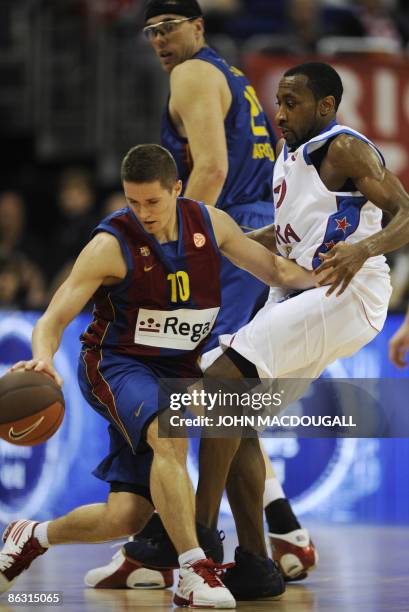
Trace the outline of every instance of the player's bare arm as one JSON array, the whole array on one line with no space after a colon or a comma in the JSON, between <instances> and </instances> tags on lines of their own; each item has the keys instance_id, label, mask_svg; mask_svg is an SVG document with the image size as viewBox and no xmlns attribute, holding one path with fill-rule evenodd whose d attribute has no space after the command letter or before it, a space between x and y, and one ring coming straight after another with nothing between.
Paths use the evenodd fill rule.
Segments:
<instances>
[{"instance_id":1,"label":"player's bare arm","mask_svg":"<svg viewBox=\"0 0 409 612\"><path fill-rule=\"evenodd\" d=\"M223 74L213 66L201 60L190 60L184 62L173 69L170 80L171 94L169 105L169 112L180 134L188 139L189 147L192 158L193 166L184 197L204 201L209 205L215 205L222 190L228 172L228 159L226 139L224 127L224 120L231 103L231 95Z\"/></svg>"},{"instance_id":2,"label":"player's bare arm","mask_svg":"<svg viewBox=\"0 0 409 612\"><path fill-rule=\"evenodd\" d=\"M122 255L119 243L115 237L107 233L99 233L84 248L78 257L69 276L55 293L47 309L34 328L32 340L32 348L33 356L32 360L19 362L14 365L12 370L22 369L40 371L44 371L52 376L58 384L62 384L61 378L53 367L53 357L60 344L63 333L68 324L78 315L98 288L104 284L108 285L118 282L126 276L126 265Z\"/></svg>"},{"instance_id":3,"label":"player's bare arm","mask_svg":"<svg viewBox=\"0 0 409 612\"><path fill-rule=\"evenodd\" d=\"M352 179L356 187L366 198L381 209L390 213L392 218L388 226L369 237L355 244L345 243L338 243L329 253L320 255L323 262L315 272L319 273L330 270L331 284L328 295L338 288L337 296L341 294L368 258L398 249L409 242L409 197L398 178L385 168L377 155L368 144L357 138L343 134L338 137L330 146L326 157L321 166L320 174L323 182L329 189L335 191L341 188L347 179ZM319 284L328 284L329 276L324 275Z\"/></svg>"},{"instance_id":4,"label":"player's bare arm","mask_svg":"<svg viewBox=\"0 0 409 612\"><path fill-rule=\"evenodd\" d=\"M249 238L257 242L265 247L271 251L271 252L276 253L277 251L276 240L275 227L274 223L269 225L246 233L247 238Z\"/></svg>"},{"instance_id":5,"label":"player's bare arm","mask_svg":"<svg viewBox=\"0 0 409 612\"><path fill-rule=\"evenodd\" d=\"M249 272L270 286L279 286L288 288L307 289L315 286L313 274L291 261L273 254L260 244L248 238L232 218L223 211L207 206L210 215L217 242L222 254L237 266Z\"/></svg>"},{"instance_id":6,"label":"player's bare arm","mask_svg":"<svg viewBox=\"0 0 409 612\"><path fill-rule=\"evenodd\" d=\"M409 307L408 309L405 318L401 325L389 341L389 358L392 363L399 368L403 368L408 366L408 362L406 356L409 349Z\"/></svg>"}]
</instances>

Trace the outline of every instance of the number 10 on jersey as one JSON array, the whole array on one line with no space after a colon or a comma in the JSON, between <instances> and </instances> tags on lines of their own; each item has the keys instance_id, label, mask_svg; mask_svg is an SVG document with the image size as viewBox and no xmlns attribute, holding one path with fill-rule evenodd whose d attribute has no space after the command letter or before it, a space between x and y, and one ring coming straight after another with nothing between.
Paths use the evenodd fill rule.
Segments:
<instances>
[{"instance_id":1,"label":"number 10 on jersey","mask_svg":"<svg viewBox=\"0 0 409 612\"><path fill-rule=\"evenodd\" d=\"M188 274L184 271L178 271L174 274L172 273L168 274L167 279L170 283L171 287L171 302L174 303L181 302L185 302L189 299L190 295L190 287L189 278Z\"/></svg>"}]
</instances>

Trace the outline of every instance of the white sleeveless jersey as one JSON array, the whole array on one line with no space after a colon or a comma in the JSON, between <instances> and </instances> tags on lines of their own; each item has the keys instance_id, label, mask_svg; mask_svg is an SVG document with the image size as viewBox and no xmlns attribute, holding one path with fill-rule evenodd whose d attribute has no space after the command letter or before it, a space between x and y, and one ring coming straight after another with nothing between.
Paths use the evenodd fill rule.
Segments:
<instances>
[{"instance_id":1,"label":"white sleeveless jersey","mask_svg":"<svg viewBox=\"0 0 409 612\"><path fill-rule=\"evenodd\" d=\"M374 150L384 165L384 159L373 143L360 133L348 127L333 123L328 129L299 147L295 152L289 152L285 144L274 167L273 184L277 249L281 255L296 260L298 264L308 269L314 269L321 263L318 253L326 253L339 241L357 242L381 230L382 211L366 199L361 192L333 192L327 189L308 155L323 146L328 140L341 133L351 134L364 141ZM385 258L382 255L368 259L363 268L389 271Z\"/></svg>"}]
</instances>

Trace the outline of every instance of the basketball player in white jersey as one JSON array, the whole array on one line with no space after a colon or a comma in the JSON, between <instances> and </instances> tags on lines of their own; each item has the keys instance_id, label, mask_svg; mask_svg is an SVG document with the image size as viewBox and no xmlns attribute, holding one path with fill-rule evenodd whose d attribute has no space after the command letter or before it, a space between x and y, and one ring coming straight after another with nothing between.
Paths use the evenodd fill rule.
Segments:
<instances>
[{"instance_id":1,"label":"basketball player in white jersey","mask_svg":"<svg viewBox=\"0 0 409 612\"><path fill-rule=\"evenodd\" d=\"M222 336L222 345L231 348L256 366L258 373L265 377L317 377L327 365L336 359L350 355L369 342L384 326L391 289L388 268L383 253L397 249L409 242L409 197L398 179L386 169L382 154L366 137L352 129L337 123L336 112L342 97L342 82L335 70L326 63L312 62L293 67L285 73L278 87L276 121L284 137L279 144L280 152L274 171L273 184L275 203L276 247L280 255L294 260L305 268L325 272L320 287L306 291L280 303L268 302L252 321L233 335ZM382 210L388 211L392 217L390 223L382 230Z\"/></svg>"},{"instance_id":2,"label":"basketball player in white jersey","mask_svg":"<svg viewBox=\"0 0 409 612\"><path fill-rule=\"evenodd\" d=\"M273 181L275 203L276 249L282 256L293 260L308 269L325 273L318 287L291 295L280 301L269 300L252 321L243 327L236 334L221 336L220 342L224 352L205 373L211 376L279 378L314 379L334 360L351 355L368 343L381 331L386 318L391 289L388 267L383 254L409 243L409 197L398 179L386 169L383 157L374 144L361 134L336 122L336 114L343 92L342 82L336 71L328 64L312 62L293 67L285 73L278 86L276 122L282 133ZM236 512L245 515L251 510L251 499L237 507ZM382 210L390 212L391 222L382 230ZM234 496L233 479L230 474L227 484L228 494ZM254 481L259 476L248 467L248 477ZM216 507L220 500L213 499Z\"/></svg>"}]
</instances>

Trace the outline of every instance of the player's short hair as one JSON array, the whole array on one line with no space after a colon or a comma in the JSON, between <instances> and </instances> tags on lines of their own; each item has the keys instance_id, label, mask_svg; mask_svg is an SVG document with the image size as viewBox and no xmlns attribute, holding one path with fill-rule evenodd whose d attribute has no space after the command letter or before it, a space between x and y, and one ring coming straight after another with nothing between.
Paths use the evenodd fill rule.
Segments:
<instances>
[{"instance_id":1,"label":"player's short hair","mask_svg":"<svg viewBox=\"0 0 409 612\"><path fill-rule=\"evenodd\" d=\"M295 66L291 68L284 73L284 77L294 76L300 74L306 76L308 80L308 85L317 101L318 100L330 95L334 97L335 101L335 110L337 110L341 101L343 93L343 87L341 79L339 75L333 67L326 63L318 62L307 62Z\"/></svg>"},{"instance_id":2,"label":"player's short hair","mask_svg":"<svg viewBox=\"0 0 409 612\"><path fill-rule=\"evenodd\" d=\"M155 144L142 144L134 147L129 150L122 161L121 170L121 177L122 181L134 183L152 183L158 180L162 187L171 191L178 179L178 173L175 161L170 152L162 146Z\"/></svg>"}]
</instances>

